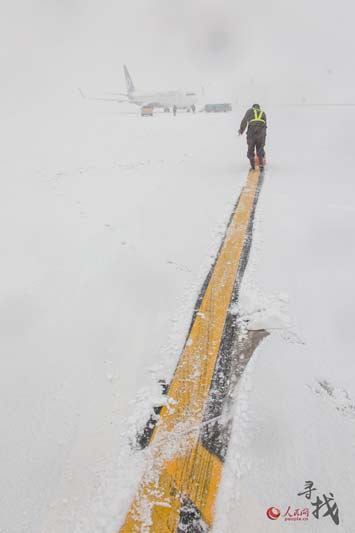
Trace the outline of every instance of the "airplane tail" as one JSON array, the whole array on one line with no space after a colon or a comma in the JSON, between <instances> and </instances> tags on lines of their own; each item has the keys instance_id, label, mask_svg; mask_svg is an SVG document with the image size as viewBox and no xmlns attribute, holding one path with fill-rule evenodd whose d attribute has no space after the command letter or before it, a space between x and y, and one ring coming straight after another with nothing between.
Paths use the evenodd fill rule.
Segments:
<instances>
[{"instance_id":1,"label":"airplane tail","mask_svg":"<svg viewBox=\"0 0 355 533\"><path fill-rule=\"evenodd\" d=\"M135 92L135 87L132 80L130 75L126 66L124 64L124 73L126 81L127 90L128 96Z\"/></svg>"}]
</instances>

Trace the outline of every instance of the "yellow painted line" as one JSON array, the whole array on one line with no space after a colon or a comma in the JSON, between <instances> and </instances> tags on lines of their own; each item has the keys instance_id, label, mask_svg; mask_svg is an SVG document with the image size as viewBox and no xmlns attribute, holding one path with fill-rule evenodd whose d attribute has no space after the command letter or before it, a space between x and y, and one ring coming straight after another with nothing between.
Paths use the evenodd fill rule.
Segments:
<instances>
[{"instance_id":1,"label":"yellow painted line","mask_svg":"<svg viewBox=\"0 0 355 533\"><path fill-rule=\"evenodd\" d=\"M246 184L242 191L237 208L232 219L199 309L194 319L188 339L168 391L167 405L163 407L147 453L147 466L130 509L119 533L175 533L179 522L179 512L184 499L189 499L199 510L205 523L210 527L213 522L215 502L222 473L222 463L219 459L204 448L199 439L199 431L222 338L224 327L246 235L252 212L259 179L259 170L249 172Z\"/></svg>"}]
</instances>

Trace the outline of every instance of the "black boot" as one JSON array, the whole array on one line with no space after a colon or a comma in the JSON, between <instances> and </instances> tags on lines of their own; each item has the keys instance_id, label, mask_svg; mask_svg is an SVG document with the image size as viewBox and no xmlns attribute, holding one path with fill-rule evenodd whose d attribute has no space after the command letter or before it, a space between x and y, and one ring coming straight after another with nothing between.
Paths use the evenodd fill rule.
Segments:
<instances>
[{"instance_id":1,"label":"black boot","mask_svg":"<svg viewBox=\"0 0 355 533\"><path fill-rule=\"evenodd\" d=\"M259 170L262 171L264 170L264 163L265 159L263 158L266 156L260 157L259 155Z\"/></svg>"}]
</instances>

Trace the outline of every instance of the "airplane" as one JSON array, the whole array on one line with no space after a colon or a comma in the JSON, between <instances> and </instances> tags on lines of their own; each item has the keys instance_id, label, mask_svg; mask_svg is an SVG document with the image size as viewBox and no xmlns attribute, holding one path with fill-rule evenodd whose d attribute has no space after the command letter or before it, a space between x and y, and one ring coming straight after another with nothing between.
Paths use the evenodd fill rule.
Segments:
<instances>
[{"instance_id":1,"label":"airplane","mask_svg":"<svg viewBox=\"0 0 355 533\"><path fill-rule=\"evenodd\" d=\"M135 104L141 107L162 108L165 112L169 112L171 108L175 114L178 109L195 112L196 110L197 97L196 93L190 92L184 92L180 90L174 91L151 93L138 93L136 90L133 81L125 64L123 68L126 83L127 91L126 93L109 93L113 96L125 97L127 99L117 98L89 98L95 100L114 101L119 103L126 102ZM85 97L84 93L79 89L82 96Z\"/></svg>"}]
</instances>

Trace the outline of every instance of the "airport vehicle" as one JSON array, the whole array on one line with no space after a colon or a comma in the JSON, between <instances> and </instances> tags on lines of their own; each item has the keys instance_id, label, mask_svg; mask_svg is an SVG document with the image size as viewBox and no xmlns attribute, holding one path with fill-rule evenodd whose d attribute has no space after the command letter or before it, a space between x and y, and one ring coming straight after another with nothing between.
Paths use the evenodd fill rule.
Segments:
<instances>
[{"instance_id":1,"label":"airport vehicle","mask_svg":"<svg viewBox=\"0 0 355 533\"><path fill-rule=\"evenodd\" d=\"M141 116L153 116L153 107L148 105L145 105L141 107Z\"/></svg>"},{"instance_id":2,"label":"airport vehicle","mask_svg":"<svg viewBox=\"0 0 355 533\"><path fill-rule=\"evenodd\" d=\"M221 112L228 112L232 111L232 104L230 103L217 103L215 104L206 104L203 110L208 113L212 112L216 113Z\"/></svg>"}]
</instances>

